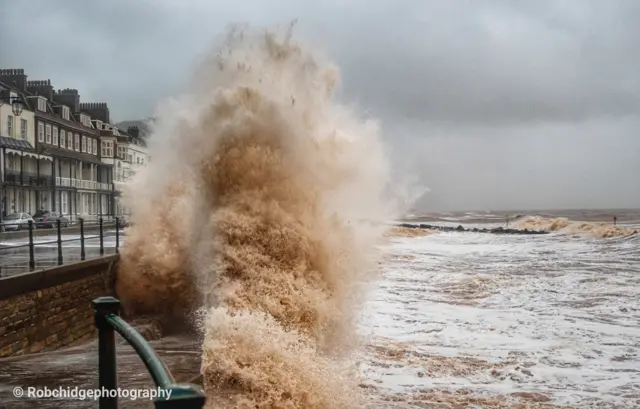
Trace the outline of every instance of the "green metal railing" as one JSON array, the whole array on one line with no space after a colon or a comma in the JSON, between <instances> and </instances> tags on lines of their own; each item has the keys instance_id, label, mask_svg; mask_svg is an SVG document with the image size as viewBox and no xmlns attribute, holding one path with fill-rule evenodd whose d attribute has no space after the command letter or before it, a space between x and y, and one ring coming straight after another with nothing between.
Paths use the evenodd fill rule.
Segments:
<instances>
[{"instance_id":1,"label":"green metal railing","mask_svg":"<svg viewBox=\"0 0 640 409\"><path fill-rule=\"evenodd\" d=\"M99 386L101 390L117 390L116 351L115 332L119 333L135 350L146 366L156 386L167 392L162 396L155 398L154 403L156 408L202 409L205 402L205 396L202 390L196 386L187 384L183 385L176 384L170 372L149 344L138 332L119 316L120 306L120 301L113 297L101 297L93 300L95 315L95 323L99 333ZM99 403L99 409L117 409L118 405L117 396L100 396Z\"/></svg>"}]
</instances>

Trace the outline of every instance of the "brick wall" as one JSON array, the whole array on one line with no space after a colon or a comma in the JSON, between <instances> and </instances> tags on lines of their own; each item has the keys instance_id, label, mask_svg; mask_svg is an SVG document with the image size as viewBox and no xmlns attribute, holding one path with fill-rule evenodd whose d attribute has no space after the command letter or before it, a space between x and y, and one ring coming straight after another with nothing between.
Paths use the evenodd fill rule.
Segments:
<instances>
[{"instance_id":1,"label":"brick wall","mask_svg":"<svg viewBox=\"0 0 640 409\"><path fill-rule=\"evenodd\" d=\"M91 301L100 296L113 295L114 265L118 256L110 256L42 271L24 274L0 279L0 357L11 356L48 351L87 342L96 336Z\"/></svg>"}]
</instances>

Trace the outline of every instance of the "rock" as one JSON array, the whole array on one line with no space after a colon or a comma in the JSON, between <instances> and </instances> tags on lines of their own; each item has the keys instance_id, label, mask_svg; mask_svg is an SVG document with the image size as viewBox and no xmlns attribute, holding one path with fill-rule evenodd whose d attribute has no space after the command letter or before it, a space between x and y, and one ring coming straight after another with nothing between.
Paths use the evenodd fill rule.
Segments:
<instances>
[{"instance_id":1,"label":"rock","mask_svg":"<svg viewBox=\"0 0 640 409\"><path fill-rule=\"evenodd\" d=\"M480 228L465 229L461 224L456 227L448 226L441 226L426 224L417 224L401 223L396 225L405 228L416 228L432 230L436 230L444 232L475 232L484 233L501 234L524 235L531 235L548 234L548 232L525 229L508 228L498 227L491 229L486 228L478 229Z\"/></svg>"}]
</instances>

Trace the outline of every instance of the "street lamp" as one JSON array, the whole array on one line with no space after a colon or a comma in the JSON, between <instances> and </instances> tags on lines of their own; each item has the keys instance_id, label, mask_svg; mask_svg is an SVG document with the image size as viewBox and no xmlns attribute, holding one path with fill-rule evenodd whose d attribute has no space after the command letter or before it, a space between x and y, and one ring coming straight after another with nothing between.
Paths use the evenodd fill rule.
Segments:
<instances>
[{"instance_id":1,"label":"street lamp","mask_svg":"<svg viewBox=\"0 0 640 409\"><path fill-rule=\"evenodd\" d=\"M0 92L0 106L6 102L11 104L13 113L16 117L20 116L23 110L25 103L21 96L12 96L10 92L5 90Z\"/></svg>"}]
</instances>

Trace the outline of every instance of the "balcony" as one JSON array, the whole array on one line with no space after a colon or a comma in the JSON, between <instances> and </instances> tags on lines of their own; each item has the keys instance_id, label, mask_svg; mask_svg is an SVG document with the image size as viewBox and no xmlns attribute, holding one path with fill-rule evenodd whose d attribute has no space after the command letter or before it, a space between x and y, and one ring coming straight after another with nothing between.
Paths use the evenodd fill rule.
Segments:
<instances>
[{"instance_id":1,"label":"balcony","mask_svg":"<svg viewBox=\"0 0 640 409\"><path fill-rule=\"evenodd\" d=\"M112 184L88 180L76 179L72 178L56 177L56 186L63 187L67 187L80 189L91 190L103 190L112 191Z\"/></svg>"},{"instance_id":2,"label":"balcony","mask_svg":"<svg viewBox=\"0 0 640 409\"><path fill-rule=\"evenodd\" d=\"M9 185L33 187L53 187L53 179L51 175L46 175L29 172L22 172L22 176L20 170L5 169L5 178L4 182Z\"/></svg>"},{"instance_id":3,"label":"balcony","mask_svg":"<svg viewBox=\"0 0 640 409\"><path fill-rule=\"evenodd\" d=\"M56 186L63 187L77 187L77 180L75 179L70 178L56 177Z\"/></svg>"}]
</instances>

